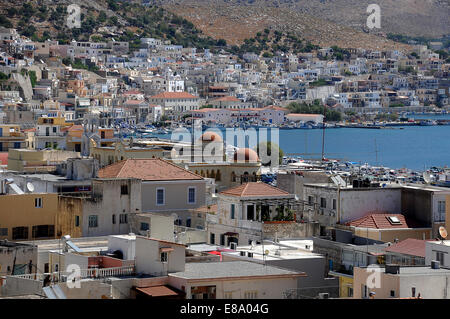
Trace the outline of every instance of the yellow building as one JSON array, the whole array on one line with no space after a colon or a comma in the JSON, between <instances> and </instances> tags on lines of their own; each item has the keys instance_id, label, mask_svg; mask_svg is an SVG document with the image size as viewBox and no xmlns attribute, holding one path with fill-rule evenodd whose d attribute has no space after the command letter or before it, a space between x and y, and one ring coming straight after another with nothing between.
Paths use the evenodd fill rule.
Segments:
<instances>
[{"instance_id":1,"label":"yellow building","mask_svg":"<svg viewBox=\"0 0 450 319\"><path fill-rule=\"evenodd\" d=\"M353 276L351 275L341 273L333 272L329 272L329 274L335 277L339 277L339 298L352 298L353 296Z\"/></svg>"},{"instance_id":2,"label":"yellow building","mask_svg":"<svg viewBox=\"0 0 450 319\"><path fill-rule=\"evenodd\" d=\"M68 234L74 236L81 233L81 227L76 227L76 221L74 217L58 211L58 194L54 193L32 193L30 194L10 194L0 195L0 226L0 239L5 239L15 241L21 241L39 239L59 238L60 236Z\"/></svg>"},{"instance_id":3,"label":"yellow building","mask_svg":"<svg viewBox=\"0 0 450 319\"><path fill-rule=\"evenodd\" d=\"M84 129L82 125L74 125L68 129L66 149L72 151L81 152ZM114 128L98 128L97 134L99 139L98 138L98 145L101 147L111 147L118 140L114 136ZM93 144L97 145L97 143Z\"/></svg>"},{"instance_id":4,"label":"yellow building","mask_svg":"<svg viewBox=\"0 0 450 319\"><path fill-rule=\"evenodd\" d=\"M106 166L122 160L130 159L163 158L163 154L164 150L161 148L155 148L133 147L126 146L121 142L117 142L110 146L99 146L94 142L92 141L90 150L91 156L98 160L100 167Z\"/></svg>"},{"instance_id":5,"label":"yellow building","mask_svg":"<svg viewBox=\"0 0 450 319\"><path fill-rule=\"evenodd\" d=\"M19 125L11 124L0 124L0 152L8 151L10 149L18 149L26 147L25 138L25 134L21 132Z\"/></svg>"},{"instance_id":6,"label":"yellow building","mask_svg":"<svg viewBox=\"0 0 450 319\"><path fill-rule=\"evenodd\" d=\"M80 154L76 152L55 150L39 150L17 149L10 149L8 153L8 164L7 169L14 171L21 171L19 172L27 171L34 172L51 171L55 170L57 164L67 160L69 158L73 158L80 157Z\"/></svg>"}]
</instances>

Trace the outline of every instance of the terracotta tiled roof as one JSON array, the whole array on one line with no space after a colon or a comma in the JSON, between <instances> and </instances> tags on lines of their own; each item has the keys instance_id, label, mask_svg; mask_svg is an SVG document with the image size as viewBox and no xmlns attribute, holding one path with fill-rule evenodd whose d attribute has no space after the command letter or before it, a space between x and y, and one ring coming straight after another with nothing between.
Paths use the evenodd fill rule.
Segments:
<instances>
[{"instance_id":1,"label":"terracotta tiled roof","mask_svg":"<svg viewBox=\"0 0 450 319\"><path fill-rule=\"evenodd\" d=\"M412 239L414 238L409 238L402 241L392 245L386 248L385 251L388 252L398 253L408 255L414 256L425 257L426 245L426 240Z\"/></svg>"},{"instance_id":2,"label":"terracotta tiled roof","mask_svg":"<svg viewBox=\"0 0 450 319\"><path fill-rule=\"evenodd\" d=\"M72 131L79 130L83 130L83 126L81 125L73 125L67 130Z\"/></svg>"},{"instance_id":3,"label":"terracotta tiled roof","mask_svg":"<svg viewBox=\"0 0 450 319\"><path fill-rule=\"evenodd\" d=\"M383 213L371 213L363 217L350 222L346 223L347 226L350 226L366 228L383 229L404 228L416 228L423 227L419 223L404 216L401 214L395 214ZM389 221L388 217L397 217L399 221L399 224L394 224Z\"/></svg>"},{"instance_id":4,"label":"terracotta tiled roof","mask_svg":"<svg viewBox=\"0 0 450 319\"><path fill-rule=\"evenodd\" d=\"M143 100L128 100L123 104L128 105L137 105L145 103L145 101Z\"/></svg>"},{"instance_id":5,"label":"terracotta tiled roof","mask_svg":"<svg viewBox=\"0 0 450 319\"><path fill-rule=\"evenodd\" d=\"M269 109L278 110L286 112L287 112L289 111L285 108L273 105L268 105L270 106L267 106L261 109L264 110Z\"/></svg>"},{"instance_id":6,"label":"terracotta tiled roof","mask_svg":"<svg viewBox=\"0 0 450 319\"><path fill-rule=\"evenodd\" d=\"M156 95L150 97L150 98L155 99L197 99L198 97L186 92L163 92Z\"/></svg>"},{"instance_id":7,"label":"terracotta tiled roof","mask_svg":"<svg viewBox=\"0 0 450 319\"><path fill-rule=\"evenodd\" d=\"M98 175L101 178L134 178L146 181L186 180L201 180L204 178L199 175L193 173L165 160L154 158L156 159L128 159L107 166L99 170Z\"/></svg>"},{"instance_id":8,"label":"terracotta tiled roof","mask_svg":"<svg viewBox=\"0 0 450 319\"><path fill-rule=\"evenodd\" d=\"M282 196L292 195L285 191L262 182L251 182L247 183L229 189L221 192L220 194L228 195L230 196L247 197Z\"/></svg>"}]
</instances>

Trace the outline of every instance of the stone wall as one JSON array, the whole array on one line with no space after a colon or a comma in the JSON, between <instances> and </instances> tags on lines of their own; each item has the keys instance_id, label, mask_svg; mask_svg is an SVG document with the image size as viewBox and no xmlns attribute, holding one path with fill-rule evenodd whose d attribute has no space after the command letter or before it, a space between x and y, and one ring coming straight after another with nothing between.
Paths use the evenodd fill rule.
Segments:
<instances>
[{"instance_id":1,"label":"stone wall","mask_svg":"<svg viewBox=\"0 0 450 319\"><path fill-rule=\"evenodd\" d=\"M265 222L263 225L263 234L264 238L268 239L281 238L297 238L310 237L314 236L319 235L320 228L318 223L307 223L285 222Z\"/></svg>"}]
</instances>

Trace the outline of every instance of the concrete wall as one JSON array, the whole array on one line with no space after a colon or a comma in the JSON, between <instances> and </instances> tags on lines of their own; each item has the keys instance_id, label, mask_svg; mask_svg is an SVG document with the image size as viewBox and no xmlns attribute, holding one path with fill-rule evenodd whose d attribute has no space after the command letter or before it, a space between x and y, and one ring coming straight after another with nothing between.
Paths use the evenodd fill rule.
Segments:
<instances>
[{"instance_id":1,"label":"concrete wall","mask_svg":"<svg viewBox=\"0 0 450 319\"><path fill-rule=\"evenodd\" d=\"M450 267L450 246L441 244L441 241L436 241L434 242L427 242L425 243L426 247L425 256L425 265L431 265L431 261L433 260L437 260L436 256L436 252L441 252L443 253L444 261L441 265L443 267Z\"/></svg>"},{"instance_id":2,"label":"concrete wall","mask_svg":"<svg viewBox=\"0 0 450 319\"><path fill-rule=\"evenodd\" d=\"M3 286L0 287L0 296L14 296L25 295L36 294L43 295L42 288L43 285L41 281L34 280L15 277L11 276L7 276L6 281Z\"/></svg>"},{"instance_id":3,"label":"concrete wall","mask_svg":"<svg viewBox=\"0 0 450 319\"><path fill-rule=\"evenodd\" d=\"M167 275L167 273L185 271L185 246L174 244L167 242L162 242L139 236L136 239L136 272L139 273L150 274L160 276ZM160 260L160 247L172 247L174 250L168 253L168 262L163 264Z\"/></svg>"},{"instance_id":4,"label":"concrete wall","mask_svg":"<svg viewBox=\"0 0 450 319\"><path fill-rule=\"evenodd\" d=\"M85 279L80 282L81 288L69 288L66 283L57 284L61 289L68 299L108 299L112 298L112 287L110 284L104 283L99 280L93 280Z\"/></svg>"},{"instance_id":5,"label":"concrete wall","mask_svg":"<svg viewBox=\"0 0 450 319\"><path fill-rule=\"evenodd\" d=\"M433 206L431 193L424 191L416 189L408 189L404 188L401 192L401 209L402 213L406 216L417 220L424 223L424 226L432 227L432 206Z\"/></svg>"},{"instance_id":6,"label":"concrete wall","mask_svg":"<svg viewBox=\"0 0 450 319\"><path fill-rule=\"evenodd\" d=\"M122 238L117 236L108 236L108 251L111 252L118 250L122 251L124 260L128 260L135 259L136 255L135 251L136 247L136 240Z\"/></svg>"},{"instance_id":7,"label":"concrete wall","mask_svg":"<svg viewBox=\"0 0 450 319\"><path fill-rule=\"evenodd\" d=\"M205 201L206 181L202 180L199 181L195 180L187 181L166 182L162 181L152 182L142 182L142 211L147 212L170 211L183 210L196 208L205 205ZM156 190L162 187L165 191L165 200L164 205L156 205ZM196 187L196 199L195 203L188 203L188 187Z\"/></svg>"},{"instance_id":8,"label":"concrete wall","mask_svg":"<svg viewBox=\"0 0 450 319\"><path fill-rule=\"evenodd\" d=\"M16 271L20 269L24 269L24 273L30 273L28 265L31 260L33 265L37 264L37 247L32 245L20 245L14 246L14 244L10 247L3 246L0 242L0 276L12 274L14 264L17 266ZM32 273L36 272L36 268L33 266ZM24 268L23 265L27 265Z\"/></svg>"},{"instance_id":9,"label":"concrete wall","mask_svg":"<svg viewBox=\"0 0 450 319\"><path fill-rule=\"evenodd\" d=\"M339 214L341 223L344 223L363 217L371 212L380 212L399 213L403 212L401 205L401 189L391 188L367 189L362 188L362 189L349 190L341 191L340 210Z\"/></svg>"},{"instance_id":10,"label":"concrete wall","mask_svg":"<svg viewBox=\"0 0 450 319\"><path fill-rule=\"evenodd\" d=\"M98 179L93 181L93 194L92 198L85 199L83 203L83 218L82 223L83 237L102 236L117 234L128 234L131 230L129 221L131 216L128 216L128 223L120 223L120 214L132 214L141 212L141 184L139 180L129 179L114 179L109 180L103 179ZM98 215L98 227L89 227L89 215ZM128 185L128 194L121 194L121 185ZM113 223L113 215L115 215L115 223Z\"/></svg>"},{"instance_id":11,"label":"concrete wall","mask_svg":"<svg viewBox=\"0 0 450 319\"><path fill-rule=\"evenodd\" d=\"M319 235L320 228L318 223L307 223L285 222L265 222L263 225L263 236L265 239L286 238L299 238L310 237Z\"/></svg>"},{"instance_id":12,"label":"concrete wall","mask_svg":"<svg viewBox=\"0 0 450 319\"><path fill-rule=\"evenodd\" d=\"M7 228L8 232L7 236L1 236L0 239L17 240L12 238L13 232L12 228L17 227L28 227L28 238L22 238L19 240L31 240L33 235L32 227L38 225L55 225L55 236L57 232L56 217L58 212L57 205L58 203L57 194L45 194L31 193L19 195L18 194L6 195L0 195L0 228ZM42 207L39 208L35 207L35 198L41 198L42 202Z\"/></svg>"},{"instance_id":13,"label":"concrete wall","mask_svg":"<svg viewBox=\"0 0 450 319\"><path fill-rule=\"evenodd\" d=\"M221 280L201 281L197 282L193 280L186 281L186 279L169 276L169 284L178 289L183 290L184 286L186 293L186 299L192 299L191 291L191 287L200 286L216 286L216 299L226 299L225 294L227 294L231 294L231 298L228 295L227 298L236 299L245 299L245 292L257 292L257 299L283 299L283 293L292 289L296 290L298 286L297 287L298 278L267 278L261 279L229 280L219 281Z\"/></svg>"}]
</instances>

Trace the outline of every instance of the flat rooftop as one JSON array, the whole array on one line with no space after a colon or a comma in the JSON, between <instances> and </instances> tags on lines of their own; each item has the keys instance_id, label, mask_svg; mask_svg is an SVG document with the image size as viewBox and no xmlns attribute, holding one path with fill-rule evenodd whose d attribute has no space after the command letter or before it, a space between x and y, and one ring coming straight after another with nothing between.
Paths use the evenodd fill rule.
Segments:
<instances>
[{"instance_id":1,"label":"flat rooftop","mask_svg":"<svg viewBox=\"0 0 450 319\"><path fill-rule=\"evenodd\" d=\"M256 263L243 261L232 261L228 262L217 262L195 263L185 263L185 272L178 272L170 274L168 276L183 278L190 280L201 279L213 279L247 277L288 276L296 276L294 277L306 276L306 274L301 272L297 272L276 267L264 265Z\"/></svg>"},{"instance_id":2,"label":"flat rooftop","mask_svg":"<svg viewBox=\"0 0 450 319\"><path fill-rule=\"evenodd\" d=\"M102 236L100 237L92 237L72 238L70 239L75 245L81 249L94 248L102 248L107 247L108 243L108 236ZM19 243L32 244L38 246L38 250L41 251L57 250L61 248L63 242L59 239L50 239L46 240L24 241Z\"/></svg>"}]
</instances>

